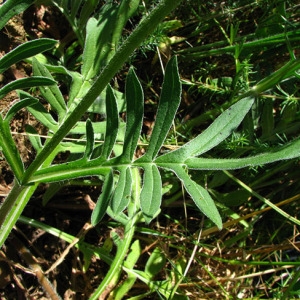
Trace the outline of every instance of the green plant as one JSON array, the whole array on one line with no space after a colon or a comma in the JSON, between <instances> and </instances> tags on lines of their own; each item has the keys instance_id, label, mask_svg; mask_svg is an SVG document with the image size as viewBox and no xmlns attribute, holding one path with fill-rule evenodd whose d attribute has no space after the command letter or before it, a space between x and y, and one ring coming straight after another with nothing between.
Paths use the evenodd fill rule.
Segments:
<instances>
[{"instance_id":1,"label":"green plant","mask_svg":"<svg viewBox=\"0 0 300 300\"><path fill-rule=\"evenodd\" d=\"M15 185L0 209L0 245L2 246L14 225L20 217L24 208L40 183L62 182L82 177L97 176L103 182L102 191L91 217L91 225L96 226L106 213L124 227L124 236L114 231L112 238L117 248L117 253L113 259L103 251L97 252L110 266L108 273L90 299L96 299L102 294L110 292L118 283L122 269L127 273L127 280L115 289L116 299L121 299L137 278L146 283L152 291L157 290L167 299L172 293L168 291L170 282L155 283L153 277L161 268L160 263L153 271L154 259L163 260L162 254L157 250L153 251L144 271L135 270L134 266L140 252L138 242L133 240L137 224L143 222L150 223L160 212L162 193L162 185L161 172L170 171L179 179L199 210L221 229L222 221L215 204L208 191L189 176L192 170L227 170L257 166L277 161L299 157L299 137L282 146L257 155L239 158L212 158L209 151L213 149L226 139L241 123L251 108L257 96L279 84L285 79L295 76L300 66L300 59L293 59L278 70L260 81L248 90L236 95L224 110L204 132L177 149L159 154L174 120L181 98L181 86L176 57L171 58L166 69L154 127L145 154L139 158L135 157L142 125L144 100L142 87L133 69L129 70L126 81L125 96L117 99L116 94L109 84L113 77L134 50L168 13L181 2L165 0L160 3L140 24L119 49L106 52L100 60L96 60L99 36L93 34L99 21L94 18L89 19L84 44L81 73L69 70L61 65L51 66L43 66L36 57L32 59L34 77L18 80L0 89L1 98L10 91L17 89L21 101L15 104L0 120L1 140L0 144L3 153L15 176ZM10 130L10 121L21 108L25 108L48 129L48 140L43 144L40 138L33 135L34 128L27 129L31 142L37 153L33 162L25 169L19 152L13 140ZM0 65L2 72L12 64L29 57L50 49L55 45L56 41L45 39L28 42L1 58ZM69 100L66 104L57 84L50 71L70 76L72 80L69 92ZM106 121L100 124L89 119L82 121L83 115L93 106L92 112L100 112L101 108L95 104L100 96L105 102ZM36 98L22 90L40 85L40 91L44 98L50 105L57 118L53 118ZM68 150L74 155L65 163L53 164L56 154ZM70 134L78 134L84 137L84 143L78 142L67 143L62 140ZM119 106L125 98L126 110L126 125L118 118ZM95 135L104 136L104 142L95 148ZM14 1L7 1L0 11L6 13L4 9ZM122 10L128 1L122 1L118 9ZM116 40L120 39L120 29L116 34ZM84 39L84 34L80 31L79 35ZM122 142L122 147L115 140ZM131 248L131 255L126 256ZM299 225L299 221L293 221Z\"/></svg>"}]
</instances>

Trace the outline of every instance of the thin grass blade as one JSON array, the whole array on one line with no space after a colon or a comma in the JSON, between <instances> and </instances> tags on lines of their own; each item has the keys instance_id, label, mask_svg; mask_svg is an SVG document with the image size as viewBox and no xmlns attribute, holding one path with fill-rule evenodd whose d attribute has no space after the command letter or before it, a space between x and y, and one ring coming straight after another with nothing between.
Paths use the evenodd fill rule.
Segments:
<instances>
[{"instance_id":1,"label":"thin grass blade","mask_svg":"<svg viewBox=\"0 0 300 300\"><path fill-rule=\"evenodd\" d=\"M94 132L92 123L89 118L86 122L86 146L84 156L84 157L87 161L90 157L93 151L94 147Z\"/></svg>"}]
</instances>

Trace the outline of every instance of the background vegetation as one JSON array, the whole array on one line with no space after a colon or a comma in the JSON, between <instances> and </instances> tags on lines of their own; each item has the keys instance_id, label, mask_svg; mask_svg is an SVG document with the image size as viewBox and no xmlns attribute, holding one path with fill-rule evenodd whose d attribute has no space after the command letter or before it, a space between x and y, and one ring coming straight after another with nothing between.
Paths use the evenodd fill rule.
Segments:
<instances>
[{"instance_id":1,"label":"background vegetation","mask_svg":"<svg viewBox=\"0 0 300 300\"><path fill-rule=\"evenodd\" d=\"M299 99L299 76L300 7L298 1L183 1L167 15L118 69L118 73L107 78L112 88L99 95L49 157L45 157L40 171L31 172L47 142L79 104L82 98L92 95L93 87L101 71L114 60L114 56L143 19L147 18L160 1L15 1L15 12L10 15L2 10L1 53L4 55L21 44L23 58L1 60L1 187L3 200L23 193L22 186L26 186L28 200L11 226L18 220L0 252L0 290L2 299L24 299L30 297L59 299L291 299L300 297L299 245L299 151L297 145L300 122ZM180 180L168 168L163 169L169 154L205 132L215 133L210 125L231 106L237 115L228 122L236 128L204 151L203 159L233 159L227 163L232 166L191 167L189 175L199 193L206 193L214 201L202 206L186 183L190 179L173 169ZM119 177L124 176L122 192L117 184L123 181L115 175L106 172L103 157L110 158L111 151L116 158L113 163L122 164L132 155L140 160L130 161L153 177L152 194L142 195L140 201L143 221L134 219L139 217L140 210L126 201L126 197L113 197L111 208L107 202L115 188L115 195L126 195L126 186L139 186L140 176L118 166ZM85 179L63 173L67 164L72 172L83 172L83 161L89 163L97 158L102 167L98 174L85 173ZM156 132L155 121L164 120L157 135L158 158L154 161L160 168L159 174L146 166ZM137 137L128 133L130 116L143 114L136 110L142 98L144 111L142 123L132 123L133 130L141 126L141 133ZM164 109L159 104L170 99L181 100ZM245 109L247 95L254 105ZM0 208L3 220L8 215L3 206ZM266 153L261 163L257 159L256 154ZM256 157L238 165L238 159ZM221 231L215 203L224 227ZM108 141L107 127L115 140ZM124 221L124 208L131 222ZM8 86L22 79L31 80ZM142 199L150 199L153 201L150 206ZM182 92L179 98L179 73ZM128 99L136 99L131 107ZM178 159L170 154L170 161ZM165 113L162 118L157 109ZM135 230L128 234L131 225Z\"/></svg>"}]
</instances>

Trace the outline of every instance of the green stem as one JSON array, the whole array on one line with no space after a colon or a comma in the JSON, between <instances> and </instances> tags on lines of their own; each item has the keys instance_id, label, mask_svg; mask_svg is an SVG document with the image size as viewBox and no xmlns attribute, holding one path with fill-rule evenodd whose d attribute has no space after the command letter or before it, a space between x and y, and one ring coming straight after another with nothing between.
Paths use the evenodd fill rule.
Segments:
<instances>
[{"instance_id":1,"label":"green stem","mask_svg":"<svg viewBox=\"0 0 300 300\"><path fill-rule=\"evenodd\" d=\"M118 243L117 252L115 258L112 263L108 272L103 280L92 296L91 295L90 300L94 300L99 299L102 293L104 293L107 288L113 286L118 282L115 282L122 270L122 266L127 253L131 245L135 230L135 225L140 218L140 214L136 214L126 225L124 231L124 237L119 239Z\"/></svg>"},{"instance_id":2,"label":"green stem","mask_svg":"<svg viewBox=\"0 0 300 300\"><path fill-rule=\"evenodd\" d=\"M141 189L141 176L137 167L132 170L133 180L133 190L131 202L128 208L128 214L129 218L124 228L124 238L118 238L117 247L117 252L115 258L112 263L108 272L103 280L95 292L90 299L98 299L104 292L108 292L106 289L110 290L116 285L121 273L124 261L127 254L131 245L135 230L137 222L141 220L141 213L139 213L140 208L139 204L139 200Z\"/></svg>"},{"instance_id":3,"label":"green stem","mask_svg":"<svg viewBox=\"0 0 300 300\"><path fill-rule=\"evenodd\" d=\"M33 185L24 187L20 186L16 181L14 186L3 204L0 209L0 248L1 248L9 234L10 234L11 230L17 221L27 203L34 192L38 184Z\"/></svg>"},{"instance_id":4,"label":"green stem","mask_svg":"<svg viewBox=\"0 0 300 300\"><path fill-rule=\"evenodd\" d=\"M83 115L104 89L113 77L126 61L128 58L149 34L154 31L157 26L164 18L168 14L175 8L177 7L181 0L164 0L144 19L132 33L116 53L107 66L103 70L89 91L74 110L68 117L49 142L44 147L42 151L37 156L25 173L23 177L22 184L28 183L36 170L39 169L43 162L73 127L82 115Z\"/></svg>"}]
</instances>

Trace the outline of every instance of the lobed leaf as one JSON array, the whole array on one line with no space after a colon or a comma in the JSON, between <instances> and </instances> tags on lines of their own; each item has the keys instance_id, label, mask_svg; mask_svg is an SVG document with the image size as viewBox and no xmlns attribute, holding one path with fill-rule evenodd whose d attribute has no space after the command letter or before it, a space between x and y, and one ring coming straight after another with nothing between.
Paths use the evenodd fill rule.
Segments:
<instances>
[{"instance_id":1,"label":"lobed leaf","mask_svg":"<svg viewBox=\"0 0 300 300\"><path fill-rule=\"evenodd\" d=\"M160 173L156 165L152 164L147 164L144 168L143 186L140 197L140 201L141 209L143 213L146 223L150 223L153 218L160 212L161 201L162 197L162 183Z\"/></svg>"},{"instance_id":2,"label":"lobed leaf","mask_svg":"<svg viewBox=\"0 0 300 300\"><path fill-rule=\"evenodd\" d=\"M152 132L151 137L148 148L146 154L138 161L145 161L150 162L155 158L159 151L168 133L173 121L181 99L181 86L176 56L172 57L167 65L161 94L157 113L154 127Z\"/></svg>"},{"instance_id":3,"label":"lobed leaf","mask_svg":"<svg viewBox=\"0 0 300 300\"><path fill-rule=\"evenodd\" d=\"M187 159L193 156L197 156L206 152L216 146L227 138L233 131L240 124L251 107L253 103L254 99L244 98L236 103L230 107L225 111L202 133L192 140L176 150L163 155L157 158L154 162L161 163L183 163Z\"/></svg>"},{"instance_id":4,"label":"lobed leaf","mask_svg":"<svg viewBox=\"0 0 300 300\"><path fill-rule=\"evenodd\" d=\"M46 38L41 38L41 39L29 41L22 44L18 46L11 51L5 55L0 59L0 73L2 73L11 66L16 63L26 58L31 57L48 50L54 47L57 42L57 41L52 39Z\"/></svg>"},{"instance_id":5,"label":"lobed leaf","mask_svg":"<svg viewBox=\"0 0 300 300\"><path fill-rule=\"evenodd\" d=\"M173 171L182 182L187 192L188 192L198 208L204 214L212 221L217 225L220 230L222 227L222 220L219 213L213 200L207 191L207 190L192 180L183 168L183 166L177 166L173 166L171 170Z\"/></svg>"}]
</instances>

